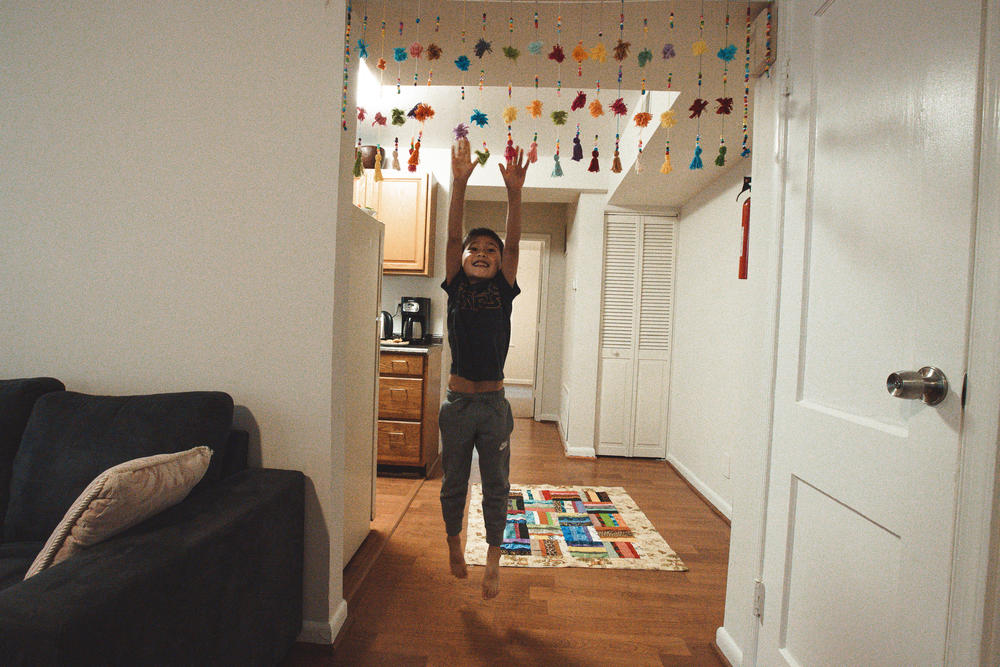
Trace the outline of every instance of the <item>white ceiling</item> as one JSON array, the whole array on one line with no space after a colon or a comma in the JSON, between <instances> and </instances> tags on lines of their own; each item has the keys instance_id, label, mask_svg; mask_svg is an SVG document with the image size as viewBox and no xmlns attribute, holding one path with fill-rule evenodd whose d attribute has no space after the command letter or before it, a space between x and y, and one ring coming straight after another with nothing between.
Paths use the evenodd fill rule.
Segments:
<instances>
[{"instance_id":1,"label":"white ceiling","mask_svg":"<svg viewBox=\"0 0 1000 667\"><path fill-rule=\"evenodd\" d=\"M411 141L422 131L422 147L445 148L453 141L453 128L478 109L488 114L487 127L471 126L469 136L475 150L485 142L492 156L486 167L477 169L470 183L469 199L496 200L505 197L496 167L508 139L503 109L515 106L518 114L511 127L513 142L527 149L537 131L539 161L528 170L525 201L574 201L580 191L611 192L609 204L638 209L675 210L730 168L749 170L749 161L741 159L746 2L667 0L648 2L473 2L441 0L355 2L352 20L352 59L357 62L357 40L365 38L371 79L358 81L358 104L367 111L366 121L357 121L358 136L364 144L381 144L390 153L397 137L404 162ZM372 126L376 110L391 118L392 108L408 111L419 102L431 106L435 115L422 125L411 118L402 126ZM714 113L716 97L723 97L723 62L714 54L727 43L737 46L737 57L729 63L725 95L734 99L733 113L725 117ZM443 52L439 60L409 58L398 64L393 57L395 47L416 44L437 44ZM570 54L580 40L588 51L600 42L609 51L606 62L582 61L583 76ZM586 108L571 112L570 105L579 90L601 101L606 113L594 119ZM699 120L689 118L688 108L698 95L698 70L702 73L701 97L711 102ZM618 63L611 53L620 36L632 45L622 65L621 88L618 82ZM763 34L753 34L751 71L761 69ZM546 57L557 39L557 18L562 17L558 39L567 57L561 65ZM668 131L659 124L659 116L672 105L678 123ZM640 107L654 116L648 127L641 130L631 120ZM688 169L700 130L703 169ZM620 135L619 150L623 171L617 175L611 171L616 131ZM578 122L584 159L578 163L570 159ZM472 49L480 37L491 43L492 51L477 59ZM608 106L620 96L628 108L627 116L614 116ZM554 126L549 114L557 108L569 112L565 126ZM727 148L725 167L714 165L723 131ZM533 120L526 107L536 98L543 103L543 116ZM666 175L660 173L669 137L673 171ZM558 137L563 178L551 177ZM587 171L597 135L600 172ZM700 58L692 53L692 45L701 37L709 48ZM461 72L452 62L462 54L472 62L467 72ZM654 56L643 68L636 56L645 47ZM664 44L673 43L676 56L664 61L661 54ZM506 58L502 49L510 44L521 52L517 59ZM532 56L527 45L537 40L543 43L541 54ZM640 137L644 146L638 174L635 167ZM758 14L765 3L750 3L751 16ZM384 72L374 68L380 56L387 62ZM624 8L624 30L619 33L619 16ZM731 18L727 37L725 23L727 9ZM387 25L383 41L380 28L383 17ZM704 6L704 32L698 28ZM508 29L510 16L514 17L514 33ZM668 23L673 8L674 28ZM539 29L533 28L537 10ZM643 77L648 94L642 95Z\"/></svg>"}]
</instances>

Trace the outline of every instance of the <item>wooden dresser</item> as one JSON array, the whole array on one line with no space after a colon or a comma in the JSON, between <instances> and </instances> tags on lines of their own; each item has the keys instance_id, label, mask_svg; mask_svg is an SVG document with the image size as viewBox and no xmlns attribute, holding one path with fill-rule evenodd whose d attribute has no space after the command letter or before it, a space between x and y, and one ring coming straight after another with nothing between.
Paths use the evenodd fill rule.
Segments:
<instances>
[{"instance_id":1,"label":"wooden dresser","mask_svg":"<svg viewBox=\"0 0 1000 667\"><path fill-rule=\"evenodd\" d=\"M438 414L440 405L441 369L441 345L431 345L407 350L381 349L379 370L378 433L378 464L417 468L425 476L437 459L439 447Z\"/></svg>"}]
</instances>

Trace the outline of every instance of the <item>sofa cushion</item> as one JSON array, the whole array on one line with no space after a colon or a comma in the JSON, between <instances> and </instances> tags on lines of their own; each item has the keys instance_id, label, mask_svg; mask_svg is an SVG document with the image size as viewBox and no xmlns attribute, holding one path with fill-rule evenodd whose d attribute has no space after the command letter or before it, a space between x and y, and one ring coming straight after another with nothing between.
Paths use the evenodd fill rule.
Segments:
<instances>
[{"instance_id":1,"label":"sofa cushion","mask_svg":"<svg viewBox=\"0 0 1000 667\"><path fill-rule=\"evenodd\" d=\"M62 382L53 378L42 377L40 378L0 380L0 526L3 525L7 507L13 460L19 447L24 429L36 400L44 394L55 391L61 391L65 388Z\"/></svg>"},{"instance_id":2,"label":"sofa cushion","mask_svg":"<svg viewBox=\"0 0 1000 667\"><path fill-rule=\"evenodd\" d=\"M65 514L26 573L25 579L70 557L82 549L101 542L183 500L203 477L208 467L213 452L207 447L199 446L183 452L150 456L122 463L102 473L90 483Z\"/></svg>"},{"instance_id":3,"label":"sofa cushion","mask_svg":"<svg viewBox=\"0 0 1000 667\"><path fill-rule=\"evenodd\" d=\"M41 542L11 542L0 544L0 591L23 580L27 570L43 545Z\"/></svg>"},{"instance_id":4,"label":"sofa cushion","mask_svg":"<svg viewBox=\"0 0 1000 667\"><path fill-rule=\"evenodd\" d=\"M233 404L230 395L220 392L192 392L138 396L94 396L71 392L55 392L39 398L31 414L14 461L7 518L4 527L4 540L46 540L73 502L99 473L123 462L152 455L183 451L199 445L207 446L217 453L222 452L232 424ZM218 480L221 456L214 456L202 483Z\"/></svg>"}]
</instances>

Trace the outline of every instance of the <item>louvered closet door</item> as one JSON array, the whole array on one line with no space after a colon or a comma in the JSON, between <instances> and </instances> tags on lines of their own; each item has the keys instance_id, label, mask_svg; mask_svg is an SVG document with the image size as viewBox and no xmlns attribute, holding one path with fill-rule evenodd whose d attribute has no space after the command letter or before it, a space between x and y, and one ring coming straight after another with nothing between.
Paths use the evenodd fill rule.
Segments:
<instances>
[{"instance_id":1,"label":"louvered closet door","mask_svg":"<svg viewBox=\"0 0 1000 667\"><path fill-rule=\"evenodd\" d=\"M674 227L672 219L646 216L608 215L606 220L602 309L598 454L661 458L665 456L666 415L669 372L670 337L674 258Z\"/></svg>"}]
</instances>

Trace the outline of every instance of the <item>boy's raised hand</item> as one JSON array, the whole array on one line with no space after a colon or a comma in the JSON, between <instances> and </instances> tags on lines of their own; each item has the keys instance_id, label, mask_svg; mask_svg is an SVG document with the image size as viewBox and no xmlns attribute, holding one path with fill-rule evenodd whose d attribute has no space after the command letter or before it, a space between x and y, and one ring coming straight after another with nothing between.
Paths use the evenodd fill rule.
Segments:
<instances>
[{"instance_id":1,"label":"boy's raised hand","mask_svg":"<svg viewBox=\"0 0 1000 667\"><path fill-rule=\"evenodd\" d=\"M530 163L524 160L524 155L522 147L517 147L516 159L506 164L501 163L498 165L505 184L508 190L512 190L519 191L523 186L527 170Z\"/></svg>"},{"instance_id":2,"label":"boy's raised hand","mask_svg":"<svg viewBox=\"0 0 1000 667\"><path fill-rule=\"evenodd\" d=\"M471 158L471 151L468 139L463 137L456 142L452 147L452 172L454 181L467 182L478 163L477 161Z\"/></svg>"}]
</instances>

